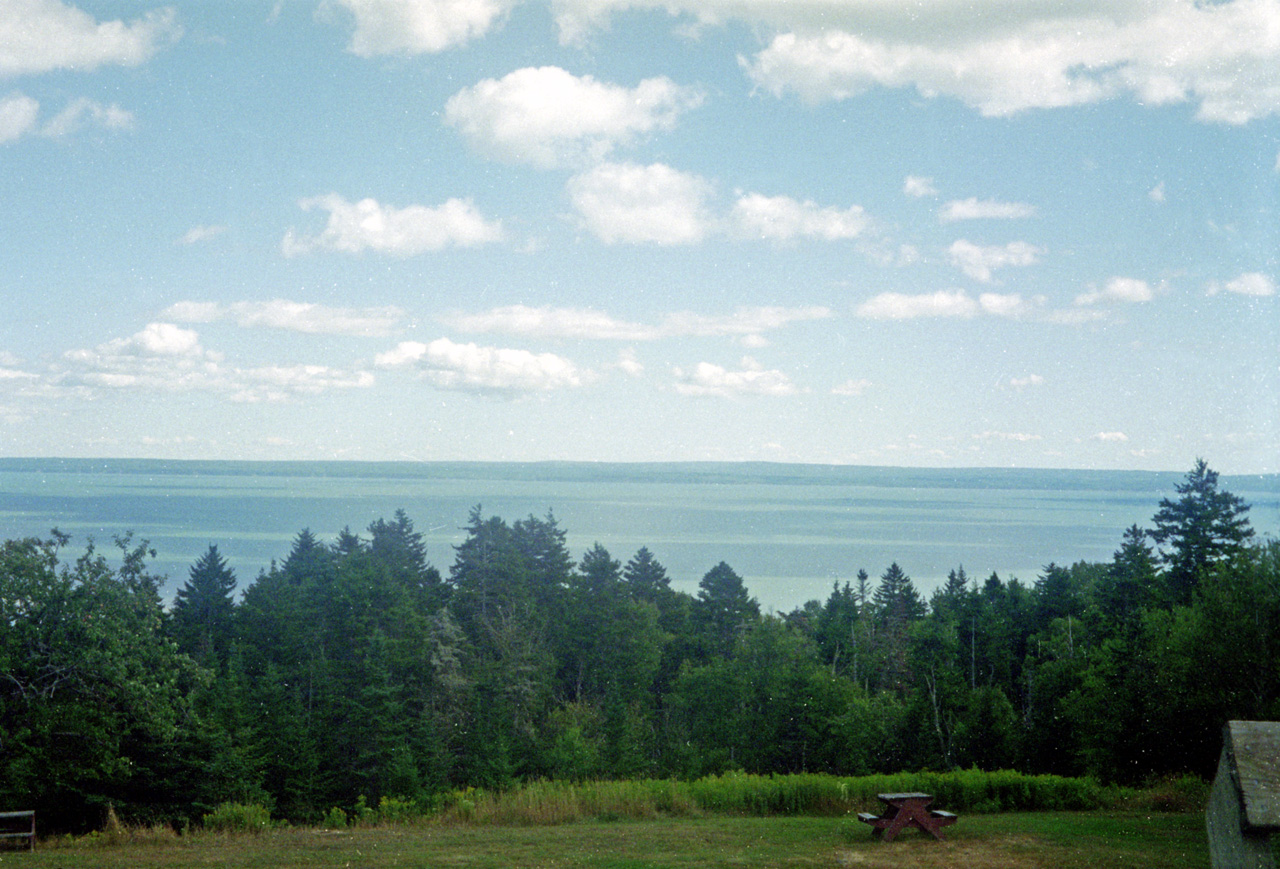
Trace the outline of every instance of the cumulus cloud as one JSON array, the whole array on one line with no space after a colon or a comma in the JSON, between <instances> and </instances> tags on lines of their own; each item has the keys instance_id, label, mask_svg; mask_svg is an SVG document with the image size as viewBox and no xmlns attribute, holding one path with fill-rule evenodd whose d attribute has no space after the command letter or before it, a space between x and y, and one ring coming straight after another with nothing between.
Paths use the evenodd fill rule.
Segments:
<instances>
[{"instance_id":1,"label":"cumulus cloud","mask_svg":"<svg viewBox=\"0 0 1280 869\"><path fill-rule=\"evenodd\" d=\"M1109 432L1099 432L1093 435L1091 439L1103 442L1123 443L1129 440L1128 436L1124 433L1119 431L1113 431Z\"/></svg>"},{"instance_id":2,"label":"cumulus cloud","mask_svg":"<svg viewBox=\"0 0 1280 869\"><path fill-rule=\"evenodd\" d=\"M858 316L869 319L909 319L927 317L974 317L980 312L980 305L963 291L955 290L915 295L890 292L878 295L862 303L855 309Z\"/></svg>"},{"instance_id":3,"label":"cumulus cloud","mask_svg":"<svg viewBox=\"0 0 1280 869\"><path fill-rule=\"evenodd\" d=\"M571 201L586 228L606 243L650 243L664 245L690 244L700 241L713 229L706 203L712 192L710 183L698 176L681 172L661 163L644 166L629 163L604 163L570 179L568 189Z\"/></svg>"},{"instance_id":4,"label":"cumulus cloud","mask_svg":"<svg viewBox=\"0 0 1280 869\"><path fill-rule=\"evenodd\" d=\"M977 440L991 440L1013 442L1032 442L1042 440L1042 435L1018 432L1005 432L988 430L977 434L973 434L973 438Z\"/></svg>"},{"instance_id":5,"label":"cumulus cloud","mask_svg":"<svg viewBox=\"0 0 1280 869\"><path fill-rule=\"evenodd\" d=\"M980 246L966 240L958 240L950 246L948 251L952 264L961 269L966 275L983 282L992 281L992 270L1012 266L1026 266L1035 264L1042 253L1043 249L1021 241L1012 242L1002 246Z\"/></svg>"},{"instance_id":6,"label":"cumulus cloud","mask_svg":"<svg viewBox=\"0 0 1280 869\"><path fill-rule=\"evenodd\" d=\"M835 395L855 397L860 396L869 388L873 385L871 381L866 379L850 379L831 388L831 393Z\"/></svg>"},{"instance_id":7,"label":"cumulus cloud","mask_svg":"<svg viewBox=\"0 0 1280 869\"><path fill-rule=\"evenodd\" d=\"M745 17L772 16L784 32L743 66L759 87L774 94L793 93L808 101L845 99L874 87L913 88L926 97L952 96L988 116L1005 116L1030 109L1080 105L1125 95L1150 106L1195 101L1201 121L1240 123L1280 111L1280 42L1274 38L1278 15L1273 0L1241 0L1219 3L1172 0L1163 3L1069 4L1000 4L998 14L973 14L971 5L949 2L904 5L858 0L846 4L796 3L789 15L767 0L758 4L731 4L729 9ZM604 6L637 5L626 0L595 0ZM705 6L696 0L675 4L692 11ZM817 21L819 7L830 14Z\"/></svg>"},{"instance_id":8,"label":"cumulus cloud","mask_svg":"<svg viewBox=\"0 0 1280 869\"><path fill-rule=\"evenodd\" d=\"M644 366L639 361L637 355L633 349L627 349L620 352L615 367L632 377L638 377L642 375L644 371Z\"/></svg>"},{"instance_id":9,"label":"cumulus cloud","mask_svg":"<svg viewBox=\"0 0 1280 869\"><path fill-rule=\"evenodd\" d=\"M63 355L62 365L50 374L49 383L54 387L70 387L82 390L132 390L142 392L205 392L218 394L236 402L278 402L335 389L366 388L375 383L371 372L341 370L322 365L302 365L243 368L226 364L223 354L204 349L196 332L168 322L154 322L130 337L111 340L93 348L69 351Z\"/></svg>"},{"instance_id":10,"label":"cumulus cloud","mask_svg":"<svg viewBox=\"0 0 1280 869\"><path fill-rule=\"evenodd\" d=\"M992 219L1022 219L1034 217L1037 213L1036 207L1025 203L1007 202L992 200L981 200L972 197L967 199L948 202L943 207L939 215L942 222L953 222L965 220Z\"/></svg>"},{"instance_id":11,"label":"cumulus cloud","mask_svg":"<svg viewBox=\"0 0 1280 869\"><path fill-rule=\"evenodd\" d=\"M938 195L938 191L935 186L932 178L917 176L907 176L904 182L903 193L911 198L918 198Z\"/></svg>"},{"instance_id":12,"label":"cumulus cloud","mask_svg":"<svg viewBox=\"0 0 1280 869\"><path fill-rule=\"evenodd\" d=\"M666 77L648 78L632 89L599 81L590 76L577 77L556 66L519 69L500 79L486 79L453 95L445 105L445 122L459 130L474 147L499 159L528 163L547 168L588 159L599 161L617 146L654 131L672 128L680 114L701 104L702 96L696 89L682 87Z\"/></svg>"},{"instance_id":13,"label":"cumulus cloud","mask_svg":"<svg viewBox=\"0 0 1280 869\"><path fill-rule=\"evenodd\" d=\"M518 0L337 0L356 20L349 48L355 54L365 57L383 55L433 53L464 44L489 32L507 13Z\"/></svg>"},{"instance_id":14,"label":"cumulus cloud","mask_svg":"<svg viewBox=\"0 0 1280 869\"><path fill-rule=\"evenodd\" d=\"M172 9L160 9L149 12L127 24L121 20L98 22L91 15L57 0L7 0L0 4L0 77L39 73L60 69L86 71L108 64L136 66L150 59L159 49L180 37L182 32Z\"/></svg>"},{"instance_id":15,"label":"cumulus cloud","mask_svg":"<svg viewBox=\"0 0 1280 869\"><path fill-rule=\"evenodd\" d=\"M1041 375L1033 374L1023 377L1010 378L1008 382L1008 386L1018 391L1031 387L1037 387L1043 385L1045 381Z\"/></svg>"},{"instance_id":16,"label":"cumulus cloud","mask_svg":"<svg viewBox=\"0 0 1280 869\"><path fill-rule=\"evenodd\" d=\"M1154 290L1147 282L1137 279L1122 277L1113 277L1100 289L1093 289L1076 297L1075 304L1079 306L1087 306L1103 303L1115 302L1124 303L1144 303L1154 299Z\"/></svg>"},{"instance_id":17,"label":"cumulus cloud","mask_svg":"<svg viewBox=\"0 0 1280 869\"><path fill-rule=\"evenodd\" d=\"M437 388L470 392L512 395L523 393L545 392L582 386L588 377L569 360L551 353L536 354L522 349L483 347L473 343L459 344L444 337L426 344L419 342L402 342L393 349L376 357L376 364L383 367L413 367Z\"/></svg>"},{"instance_id":18,"label":"cumulus cloud","mask_svg":"<svg viewBox=\"0 0 1280 869\"><path fill-rule=\"evenodd\" d=\"M1214 282L1209 284L1207 289L1208 295L1215 295L1221 291L1256 297L1265 297L1275 295L1277 291L1276 282L1266 274L1255 272L1242 274L1236 278L1221 284Z\"/></svg>"},{"instance_id":19,"label":"cumulus cloud","mask_svg":"<svg viewBox=\"0 0 1280 869\"><path fill-rule=\"evenodd\" d=\"M216 237L226 232L227 227L220 225L197 225L188 230L178 241L178 244L185 245L190 245L205 241Z\"/></svg>"},{"instance_id":20,"label":"cumulus cloud","mask_svg":"<svg viewBox=\"0 0 1280 869\"><path fill-rule=\"evenodd\" d=\"M133 115L116 105L104 105L85 98L81 98L73 101L44 125L41 130L42 134L52 137L58 137L74 134L89 124L109 130L131 129L134 120Z\"/></svg>"},{"instance_id":21,"label":"cumulus cloud","mask_svg":"<svg viewBox=\"0 0 1280 869\"><path fill-rule=\"evenodd\" d=\"M327 225L321 233L313 236L297 235L291 230L283 240L282 249L286 256L295 256L318 250L329 250L358 253L368 250L400 256L409 256L453 246L470 247L498 241L503 237L501 222L486 220L471 201L452 198L436 208L416 205L401 208L382 205L370 197L353 203L334 193L324 196L302 200L299 204L304 211L319 208L329 212Z\"/></svg>"},{"instance_id":22,"label":"cumulus cloud","mask_svg":"<svg viewBox=\"0 0 1280 869\"><path fill-rule=\"evenodd\" d=\"M961 290L944 290L931 293L913 295L893 292L882 293L867 300L855 308L856 315L862 318L896 320L926 318L971 318L982 314L1008 318L1029 316L1039 311L1019 294L982 293L975 299Z\"/></svg>"},{"instance_id":23,"label":"cumulus cloud","mask_svg":"<svg viewBox=\"0 0 1280 869\"><path fill-rule=\"evenodd\" d=\"M0 143L15 140L27 134L36 134L56 138L73 134L90 125L110 130L129 129L133 123L133 115L116 105L104 105L85 98L75 99L55 116L44 123L39 124L40 105L38 101L23 94L16 92L0 99Z\"/></svg>"},{"instance_id":24,"label":"cumulus cloud","mask_svg":"<svg viewBox=\"0 0 1280 869\"><path fill-rule=\"evenodd\" d=\"M703 362L690 371L674 367L675 387L678 394L692 396L718 396L725 397L748 394L754 395L783 396L794 394L799 391L787 375L777 370L766 370L750 357L745 357L738 370L730 370L715 364Z\"/></svg>"},{"instance_id":25,"label":"cumulus cloud","mask_svg":"<svg viewBox=\"0 0 1280 869\"><path fill-rule=\"evenodd\" d=\"M322 365L273 366L236 370L231 380L230 399L240 403L277 403L287 401L296 396L316 395L337 389L369 388L374 385L375 379L372 373L364 371L347 371Z\"/></svg>"},{"instance_id":26,"label":"cumulus cloud","mask_svg":"<svg viewBox=\"0 0 1280 869\"><path fill-rule=\"evenodd\" d=\"M731 217L739 231L749 237L780 241L786 241L801 237L810 237L830 241L856 238L864 232L869 222L864 210L857 205L846 209L820 206L811 201L801 201L785 196L766 196L755 192L738 197Z\"/></svg>"},{"instance_id":27,"label":"cumulus cloud","mask_svg":"<svg viewBox=\"0 0 1280 869\"><path fill-rule=\"evenodd\" d=\"M547 306L533 307L523 305L500 306L483 312L467 314L455 313L444 316L441 321L452 328L466 332L492 332L549 338L583 338L626 341L651 340L659 336L659 330L651 326L619 320L603 312L594 309L560 308Z\"/></svg>"},{"instance_id":28,"label":"cumulus cloud","mask_svg":"<svg viewBox=\"0 0 1280 869\"><path fill-rule=\"evenodd\" d=\"M110 360L131 357L203 358L206 351L200 346L198 333L167 322L155 322L149 324L142 330L127 338L114 339L91 350L75 350L68 353L67 358L78 361L97 363L104 363Z\"/></svg>"},{"instance_id":29,"label":"cumulus cloud","mask_svg":"<svg viewBox=\"0 0 1280 869\"><path fill-rule=\"evenodd\" d=\"M494 332L544 338L581 338L601 340L646 341L685 336L709 337L720 336L750 337L784 327L794 322L825 319L833 315L829 308L818 306L785 307L777 306L743 307L728 315L714 316L685 311L667 315L656 325L624 321L594 309L561 308L547 306L535 307L514 304L472 314L454 313L441 318L446 325L464 332Z\"/></svg>"},{"instance_id":30,"label":"cumulus cloud","mask_svg":"<svg viewBox=\"0 0 1280 869\"><path fill-rule=\"evenodd\" d=\"M0 99L0 143L15 140L35 130L39 112L39 101L16 92Z\"/></svg>"},{"instance_id":31,"label":"cumulus cloud","mask_svg":"<svg viewBox=\"0 0 1280 869\"><path fill-rule=\"evenodd\" d=\"M182 322L214 322L220 320L231 320L243 328L263 327L315 334L337 334L370 337L386 336L397 330L407 318L405 312L398 307L344 308L279 299L261 302L239 302L228 304L188 301L176 303L161 313L165 318Z\"/></svg>"},{"instance_id":32,"label":"cumulus cloud","mask_svg":"<svg viewBox=\"0 0 1280 869\"><path fill-rule=\"evenodd\" d=\"M826 319L833 315L829 308L821 306L783 307L779 306L741 307L730 315L722 316L701 315L690 312L680 312L669 315L662 322L661 331L664 336L719 336L728 335L745 336L754 335L780 328L795 322Z\"/></svg>"}]
</instances>

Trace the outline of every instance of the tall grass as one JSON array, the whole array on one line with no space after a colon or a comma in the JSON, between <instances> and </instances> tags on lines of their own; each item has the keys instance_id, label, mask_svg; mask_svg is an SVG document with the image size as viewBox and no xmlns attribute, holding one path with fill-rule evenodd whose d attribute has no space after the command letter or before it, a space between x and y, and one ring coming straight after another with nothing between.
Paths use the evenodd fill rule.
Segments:
<instances>
[{"instance_id":1,"label":"tall grass","mask_svg":"<svg viewBox=\"0 0 1280 869\"><path fill-rule=\"evenodd\" d=\"M758 775L735 773L705 777L691 782L659 780L585 782L537 781L501 792L470 789L445 795L431 812L440 819L478 823L539 825L591 820L645 819L658 817L727 814L760 816L814 815L831 816L878 808L877 793L922 791L935 795L935 807L968 812L1079 810L1098 808L1111 801L1108 794L1092 779L998 771L965 770L942 773L907 773L844 778L822 774Z\"/></svg>"}]
</instances>

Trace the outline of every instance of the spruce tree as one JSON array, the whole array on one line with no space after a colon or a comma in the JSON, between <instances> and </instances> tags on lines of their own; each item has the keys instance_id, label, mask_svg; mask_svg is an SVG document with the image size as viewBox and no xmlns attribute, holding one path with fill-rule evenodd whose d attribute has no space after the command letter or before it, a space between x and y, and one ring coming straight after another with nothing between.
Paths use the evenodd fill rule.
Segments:
<instances>
[{"instance_id":1,"label":"spruce tree","mask_svg":"<svg viewBox=\"0 0 1280 869\"><path fill-rule=\"evenodd\" d=\"M189 569L189 579L176 593L172 609L173 631L180 649L206 665L226 663L230 648L234 603L233 598L237 585L236 577L214 544L210 544L207 550Z\"/></svg>"},{"instance_id":2,"label":"spruce tree","mask_svg":"<svg viewBox=\"0 0 1280 869\"><path fill-rule=\"evenodd\" d=\"M1161 552L1162 559L1168 566L1165 582L1169 604L1184 604L1190 601L1193 589L1210 569L1242 552L1254 533L1246 516L1250 506L1238 496L1218 489L1218 473L1210 469L1202 457L1175 490L1180 497L1177 501L1162 499L1153 520L1152 539L1161 546L1168 544L1170 548Z\"/></svg>"}]
</instances>

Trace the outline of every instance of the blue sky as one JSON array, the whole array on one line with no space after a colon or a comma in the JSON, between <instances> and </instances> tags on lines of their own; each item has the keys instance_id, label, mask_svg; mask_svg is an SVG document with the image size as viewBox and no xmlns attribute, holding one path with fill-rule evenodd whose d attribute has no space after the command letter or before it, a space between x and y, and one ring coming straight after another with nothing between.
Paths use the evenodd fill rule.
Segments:
<instances>
[{"instance_id":1,"label":"blue sky","mask_svg":"<svg viewBox=\"0 0 1280 869\"><path fill-rule=\"evenodd\" d=\"M1280 4L1277 0L1008 2L853 0L355 0L140 3L2 0L0 17L0 455L250 459L755 460L891 465L1186 469L1201 455L1222 473L1280 472Z\"/></svg>"}]
</instances>

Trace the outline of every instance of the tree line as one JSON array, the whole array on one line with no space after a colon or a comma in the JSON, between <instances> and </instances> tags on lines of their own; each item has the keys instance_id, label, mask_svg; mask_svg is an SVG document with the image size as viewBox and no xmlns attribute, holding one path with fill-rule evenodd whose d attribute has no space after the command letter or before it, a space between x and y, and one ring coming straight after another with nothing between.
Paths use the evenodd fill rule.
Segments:
<instances>
[{"instance_id":1,"label":"tree line","mask_svg":"<svg viewBox=\"0 0 1280 869\"><path fill-rule=\"evenodd\" d=\"M554 515L507 521L474 508L446 574L430 563L422 538L403 511L327 543L303 529L286 555L236 596L237 578L213 544L196 562L166 610L147 544L118 538L118 563L92 547L69 560L66 535L7 540L0 547L0 806L37 808L47 823L69 829L96 825L107 806L140 822L192 819L225 801L268 806L279 818L314 821L332 807L389 797L417 800L464 786L495 788L533 779L696 777L719 772L860 774L910 769L1005 768L1135 782L1170 773L1212 774L1224 720L1280 718L1280 543L1256 540L1243 500L1219 488L1217 475L1201 459L1144 527L1129 527L1109 563L1047 564L1034 581L970 576L959 565L927 601L896 562L874 579L866 571L788 614L764 614L735 570L723 561L703 575L695 595L677 591L656 555L643 547L623 563L597 543L575 561Z\"/></svg>"}]
</instances>

